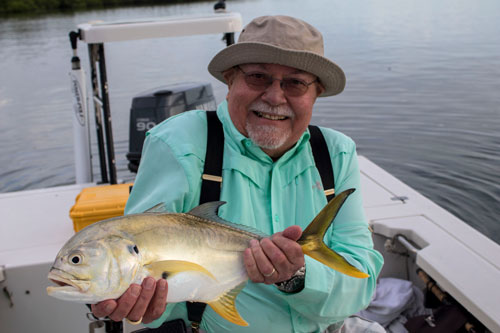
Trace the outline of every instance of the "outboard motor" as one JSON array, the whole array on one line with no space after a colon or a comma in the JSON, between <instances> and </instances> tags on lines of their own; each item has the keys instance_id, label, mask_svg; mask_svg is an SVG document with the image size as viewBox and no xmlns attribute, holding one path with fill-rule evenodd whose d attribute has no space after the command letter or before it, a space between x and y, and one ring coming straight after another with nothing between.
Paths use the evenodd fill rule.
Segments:
<instances>
[{"instance_id":1,"label":"outboard motor","mask_svg":"<svg viewBox=\"0 0 500 333\"><path fill-rule=\"evenodd\" d=\"M146 132L167 118L185 111L198 109L211 110L216 110L216 104L211 85L208 83L181 83L152 89L141 93L133 98L130 115L129 146L129 153L126 155L129 162L128 167L130 171L137 172L139 166L143 144Z\"/></svg>"}]
</instances>

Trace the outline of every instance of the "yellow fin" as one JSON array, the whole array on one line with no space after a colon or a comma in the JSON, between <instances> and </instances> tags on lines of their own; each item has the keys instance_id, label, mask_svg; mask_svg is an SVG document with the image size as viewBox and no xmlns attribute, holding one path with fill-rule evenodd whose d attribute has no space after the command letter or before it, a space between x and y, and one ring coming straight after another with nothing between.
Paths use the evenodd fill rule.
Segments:
<instances>
[{"instance_id":1,"label":"yellow fin","mask_svg":"<svg viewBox=\"0 0 500 333\"><path fill-rule=\"evenodd\" d=\"M326 246L322 240L316 242L313 247L311 243L305 246L302 246L303 252L316 260L333 269L339 272L353 277L360 278L365 278L369 277L369 275L359 270L355 267L350 264L347 260L337 253Z\"/></svg>"},{"instance_id":2,"label":"yellow fin","mask_svg":"<svg viewBox=\"0 0 500 333\"><path fill-rule=\"evenodd\" d=\"M324 235L343 204L347 198L355 189L349 189L336 196L325 206L304 231L301 237L298 241L302 248L303 252L307 255L329 267L347 275L358 278L366 278L370 276L353 266L344 258L326 245L323 241Z\"/></svg>"},{"instance_id":3,"label":"yellow fin","mask_svg":"<svg viewBox=\"0 0 500 333\"><path fill-rule=\"evenodd\" d=\"M195 271L203 273L216 280L215 276L203 267L202 266L192 262L177 260L168 260L155 262L144 266L151 272L154 277L163 277L163 275L170 276L182 272L191 271Z\"/></svg>"},{"instance_id":4,"label":"yellow fin","mask_svg":"<svg viewBox=\"0 0 500 333\"><path fill-rule=\"evenodd\" d=\"M221 296L217 301L208 303L209 306L218 314L225 319L237 325L244 326L248 326L248 324L240 315L237 310L235 306L235 301L236 297L243 288L247 282L244 282L228 292Z\"/></svg>"}]
</instances>

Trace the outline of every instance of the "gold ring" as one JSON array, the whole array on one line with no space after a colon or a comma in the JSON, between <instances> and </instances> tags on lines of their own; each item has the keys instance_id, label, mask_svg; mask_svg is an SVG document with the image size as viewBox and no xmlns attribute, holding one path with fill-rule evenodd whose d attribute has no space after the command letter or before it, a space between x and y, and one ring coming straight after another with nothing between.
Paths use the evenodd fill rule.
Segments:
<instances>
[{"instance_id":1,"label":"gold ring","mask_svg":"<svg viewBox=\"0 0 500 333\"><path fill-rule=\"evenodd\" d=\"M125 318L127 322L133 325L137 325L141 323L142 323L142 321L143 317L142 316L139 320L135 321L131 321L130 319L126 318Z\"/></svg>"},{"instance_id":2,"label":"gold ring","mask_svg":"<svg viewBox=\"0 0 500 333\"><path fill-rule=\"evenodd\" d=\"M274 267L272 271L272 272L268 274L263 274L263 276L267 278L272 276L276 271Z\"/></svg>"}]
</instances>

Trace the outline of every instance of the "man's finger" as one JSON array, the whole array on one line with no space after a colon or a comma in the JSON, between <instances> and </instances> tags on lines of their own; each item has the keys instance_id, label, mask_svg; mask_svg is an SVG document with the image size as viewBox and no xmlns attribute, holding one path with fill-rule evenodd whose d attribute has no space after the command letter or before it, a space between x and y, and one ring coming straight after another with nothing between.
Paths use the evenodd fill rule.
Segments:
<instances>
[{"instance_id":1,"label":"man's finger","mask_svg":"<svg viewBox=\"0 0 500 333\"><path fill-rule=\"evenodd\" d=\"M164 313L166 305L166 301L168 293L168 284L166 280L161 279L156 282L156 287L154 295L143 317L143 323L149 323L157 319Z\"/></svg>"},{"instance_id":2,"label":"man's finger","mask_svg":"<svg viewBox=\"0 0 500 333\"><path fill-rule=\"evenodd\" d=\"M156 283L155 279L151 277L148 277L143 280L141 293L135 304L129 313L128 312L127 318L131 321L138 321L142 319L148 307L153 296L155 291Z\"/></svg>"},{"instance_id":3,"label":"man's finger","mask_svg":"<svg viewBox=\"0 0 500 333\"><path fill-rule=\"evenodd\" d=\"M286 256L280 248L276 245L274 236L273 239L263 239L261 242L261 246L264 253L267 258L269 258L270 263L276 271L272 276L267 277L268 282L274 283L281 280L288 275L289 268L291 264ZM279 238L284 239L281 235L276 238Z\"/></svg>"},{"instance_id":4,"label":"man's finger","mask_svg":"<svg viewBox=\"0 0 500 333\"><path fill-rule=\"evenodd\" d=\"M294 241L296 241L300 238L302 234L302 230L300 226L294 225L285 229L282 233L283 236Z\"/></svg>"},{"instance_id":5,"label":"man's finger","mask_svg":"<svg viewBox=\"0 0 500 333\"><path fill-rule=\"evenodd\" d=\"M91 308L92 312L95 317L102 318L108 316L115 310L117 306L117 302L114 300L106 300L93 305L92 303Z\"/></svg>"},{"instance_id":6,"label":"man's finger","mask_svg":"<svg viewBox=\"0 0 500 333\"><path fill-rule=\"evenodd\" d=\"M258 268L252 251L252 247L257 246L259 246L258 241L254 240L253 239L250 243L250 247L245 250L244 253L244 263L247 273L247 274L252 282L259 283L264 282L264 278L262 274L260 272Z\"/></svg>"},{"instance_id":7,"label":"man's finger","mask_svg":"<svg viewBox=\"0 0 500 333\"><path fill-rule=\"evenodd\" d=\"M275 260L280 263L280 259L286 259L283 254L280 256L279 252L281 252L273 243L269 238L265 238L260 241L259 246L251 246L252 253L255 259L258 269L264 278L266 284L271 284L275 282L280 273L280 265L275 265Z\"/></svg>"},{"instance_id":8,"label":"man's finger","mask_svg":"<svg viewBox=\"0 0 500 333\"><path fill-rule=\"evenodd\" d=\"M286 257L288 262L292 264L297 269L304 265L304 255L301 246L296 242L283 236L281 237L276 237L272 239L274 243L283 253Z\"/></svg>"},{"instance_id":9,"label":"man's finger","mask_svg":"<svg viewBox=\"0 0 500 333\"><path fill-rule=\"evenodd\" d=\"M141 286L136 284L132 284L127 290L117 301L118 306L116 308L113 313L109 315L109 318L114 321L120 321L124 319L129 313L137 301L140 295L142 290Z\"/></svg>"}]
</instances>

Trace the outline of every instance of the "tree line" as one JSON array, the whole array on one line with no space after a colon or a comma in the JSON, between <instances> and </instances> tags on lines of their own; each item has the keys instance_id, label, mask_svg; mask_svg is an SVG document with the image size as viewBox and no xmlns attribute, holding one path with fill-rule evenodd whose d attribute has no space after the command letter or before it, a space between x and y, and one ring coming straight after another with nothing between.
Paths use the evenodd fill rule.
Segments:
<instances>
[{"instance_id":1,"label":"tree line","mask_svg":"<svg viewBox=\"0 0 500 333\"><path fill-rule=\"evenodd\" d=\"M0 14L33 13L40 13L62 11L71 11L89 9L122 6L147 5L163 4L185 2L192 2L196 0L113 0L0 0Z\"/></svg>"}]
</instances>

